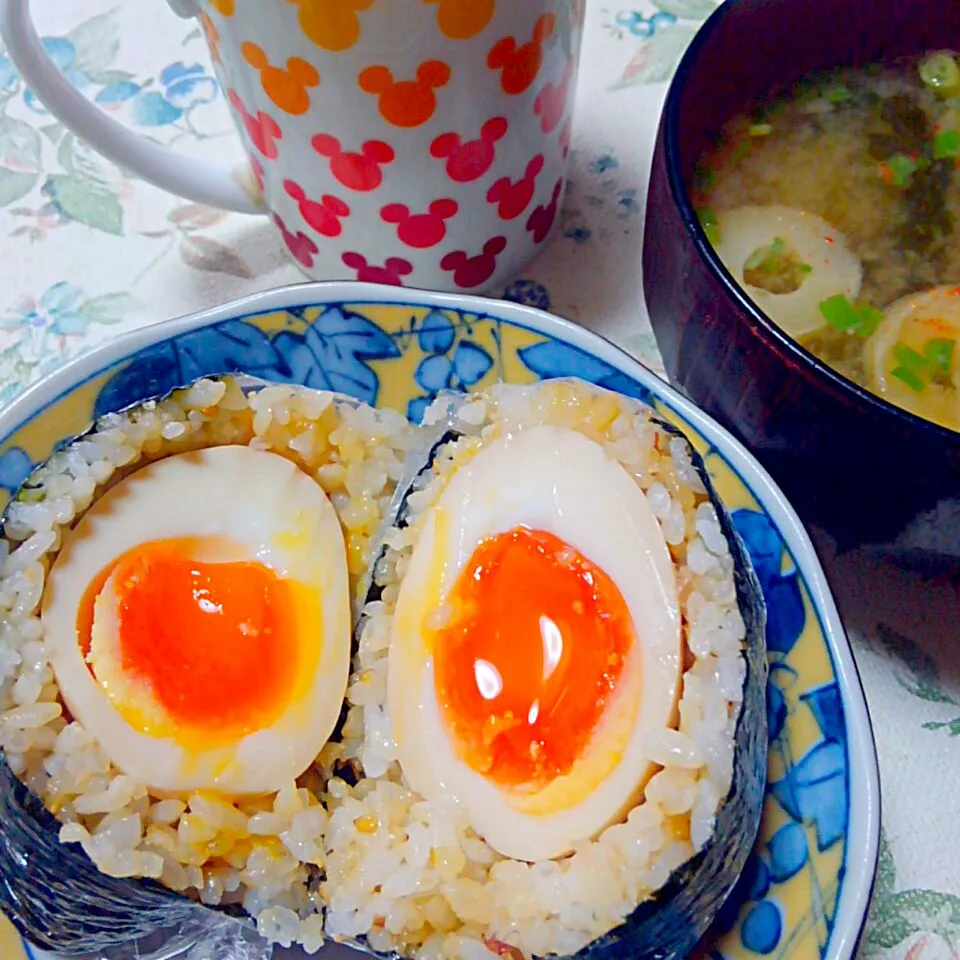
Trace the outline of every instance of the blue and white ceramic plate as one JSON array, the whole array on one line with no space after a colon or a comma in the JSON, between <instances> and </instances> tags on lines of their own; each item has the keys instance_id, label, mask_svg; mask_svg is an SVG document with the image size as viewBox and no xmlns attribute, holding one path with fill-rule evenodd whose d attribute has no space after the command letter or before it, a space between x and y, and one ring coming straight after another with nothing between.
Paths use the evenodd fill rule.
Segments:
<instances>
[{"instance_id":1,"label":"blue and white ceramic plate","mask_svg":"<svg viewBox=\"0 0 960 960\"><path fill-rule=\"evenodd\" d=\"M852 957L863 925L878 855L879 801L877 762L865 703L848 643L816 555L795 514L763 470L735 440L662 381L611 344L567 322L517 304L356 284L304 284L261 294L200 314L141 330L97 348L32 388L0 414L0 506L4 505L31 469L64 441L84 432L95 417L167 391L201 376L241 371L267 379L345 392L377 405L394 407L415 419L440 389L482 389L498 379L521 384L555 376L573 376L644 399L684 430L700 451L750 553L768 603L769 688L769 781L761 835L742 879L704 950L711 958L733 960L775 957L779 960L847 960ZM6 929L0 929L0 952L11 960L19 951Z\"/></svg>"}]
</instances>

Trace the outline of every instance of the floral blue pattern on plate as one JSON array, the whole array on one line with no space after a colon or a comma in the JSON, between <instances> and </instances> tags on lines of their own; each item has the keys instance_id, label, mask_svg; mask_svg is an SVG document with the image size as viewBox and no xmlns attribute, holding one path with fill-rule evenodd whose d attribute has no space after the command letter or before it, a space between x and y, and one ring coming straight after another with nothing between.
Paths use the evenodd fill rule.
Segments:
<instances>
[{"instance_id":1,"label":"floral blue pattern on plate","mask_svg":"<svg viewBox=\"0 0 960 960\"><path fill-rule=\"evenodd\" d=\"M762 956L848 960L860 934L877 859L879 834L876 760L866 711L847 641L812 547L784 498L741 446L664 383L618 349L582 329L522 305L353 284L308 284L265 293L200 315L141 330L90 351L27 392L0 415L0 501L5 501L34 464L87 428L95 417L165 393L198 377L240 371L266 379L341 391L417 417L438 390L482 388L497 380L522 383L550 377L575 376L644 400L685 432L697 448L753 560L768 606L767 638L771 672L766 699L770 730L769 779L761 835L746 869L704 950L718 960Z\"/></svg>"}]
</instances>

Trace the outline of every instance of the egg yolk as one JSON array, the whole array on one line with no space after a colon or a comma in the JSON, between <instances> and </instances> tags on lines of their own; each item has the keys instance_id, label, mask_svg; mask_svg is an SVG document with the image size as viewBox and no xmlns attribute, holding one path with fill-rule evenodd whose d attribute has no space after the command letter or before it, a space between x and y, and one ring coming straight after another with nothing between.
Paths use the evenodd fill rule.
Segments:
<instances>
[{"instance_id":1,"label":"egg yolk","mask_svg":"<svg viewBox=\"0 0 960 960\"><path fill-rule=\"evenodd\" d=\"M443 626L432 632L436 692L444 719L461 760L493 782L505 787L540 787L569 772L587 744L615 690L634 640L633 620L619 590L607 574L558 537L546 532L519 527L480 542L449 595Z\"/></svg>"},{"instance_id":2,"label":"egg yolk","mask_svg":"<svg viewBox=\"0 0 960 960\"><path fill-rule=\"evenodd\" d=\"M93 624L93 604L106 581L112 577L116 599L117 631L115 655L124 676L147 691L174 729L203 730L233 739L269 726L281 714L296 684L299 672L298 622L302 601L297 595L298 584L282 579L272 570L257 562L207 562L193 559L194 541L163 540L140 545L119 558L92 583L80 612L78 635L87 652Z\"/></svg>"}]
</instances>

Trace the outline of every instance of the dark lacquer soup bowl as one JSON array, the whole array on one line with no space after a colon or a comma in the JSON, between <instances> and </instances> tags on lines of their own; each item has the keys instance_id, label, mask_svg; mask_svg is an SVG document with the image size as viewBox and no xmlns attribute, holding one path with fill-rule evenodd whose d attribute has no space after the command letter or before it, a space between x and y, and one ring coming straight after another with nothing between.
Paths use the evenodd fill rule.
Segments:
<instances>
[{"instance_id":1,"label":"dark lacquer soup bowl","mask_svg":"<svg viewBox=\"0 0 960 960\"><path fill-rule=\"evenodd\" d=\"M815 72L960 46L960 3L889 0L728 0L705 23L683 58L669 91L658 132L650 184L643 258L645 297L666 368L671 380L748 445L790 497L804 521L827 531L842 549L865 545L905 561L960 567L960 434L900 409L833 371L778 328L747 296L717 256L695 211L691 188L698 160L714 143L724 123L756 101Z\"/></svg>"}]
</instances>

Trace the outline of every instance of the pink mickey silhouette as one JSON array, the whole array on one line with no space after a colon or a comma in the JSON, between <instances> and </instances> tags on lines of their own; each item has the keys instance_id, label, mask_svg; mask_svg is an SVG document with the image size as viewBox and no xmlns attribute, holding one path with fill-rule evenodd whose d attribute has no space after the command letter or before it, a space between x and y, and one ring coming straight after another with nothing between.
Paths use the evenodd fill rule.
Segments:
<instances>
[{"instance_id":1,"label":"pink mickey silhouette","mask_svg":"<svg viewBox=\"0 0 960 960\"><path fill-rule=\"evenodd\" d=\"M360 281L402 286L402 277L407 276L413 272L413 266L403 258L391 257L386 260L383 266L368 265L366 258L360 254L352 252L347 252L342 255L342 262L350 269L356 271L358 281Z\"/></svg>"},{"instance_id":2,"label":"pink mickey silhouette","mask_svg":"<svg viewBox=\"0 0 960 960\"><path fill-rule=\"evenodd\" d=\"M524 176L514 183L507 176L493 183L487 194L488 203L498 203L498 212L501 219L510 221L521 215L528 207L535 193L537 177L544 167L544 157L540 153L528 163Z\"/></svg>"},{"instance_id":3,"label":"pink mickey silhouette","mask_svg":"<svg viewBox=\"0 0 960 960\"><path fill-rule=\"evenodd\" d=\"M563 159L566 159L570 151L572 136L572 117L564 125L559 136L559 142L561 146Z\"/></svg>"},{"instance_id":4,"label":"pink mickey silhouette","mask_svg":"<svg viewBox=\"0 0 960 960\"><path fill-rule=\"evenodd\" d=\"M481 129L480 137L463 143L459 134L452 132L441 134L431 143L430 152L434 158L446 160L446 171L451 180L458 182L471 182L481 177L490 169L496 157L496 143L503 138L508 129L508 121L502 117L496 117L486 122Z\"/></svg>"},{"instance_id":5,"label":"pink mickey silhouette","mask_svg":"<svg viewBox=\"0 0 960 960\"><path fill-rule=\"evenodd\" d=\"M536 243L542 242L550 232L557 215L558 204L563 185L562 178L557 181L553 191L551 201L546 205L539 205L530 216L526 225L526 229L531 232Z\"/></svg>"},{"instance_id":6,"label":"pink mickey silhouette","mask_svg":"<svg viewBox=\"0 0 960 960\"><path fill-rule=\"evenodd\" d=\"M385 205L381 211L381 218L387 223L398 225L398 238L409 247L423 249L434 246L442 241L446 234L447 228L445 221L456 215L459 209L457 202L451 199L444 198L431 203L427 213L411 214L407 205L396 203Z\"/></svg>"},{"instance_id":7,"label":"pink mickey silhouette","mask_svg":"<svg viewBox=\"0 0 960 960\"><path fill-rule=\"evenodd\" d=\"M289 179L283 183L286 193L297 202L304 221L321 235L327 237L338 237L342 232L341 219L350 215L350 207L336 196L324 195L319 202L309 199L300 185Z\"/></svg>"},{"instance_id":8,"label":"pink mickey silhouette","mask_svg":"<svg viewBox=\"0 0 960 960\"><path fill-rule=\"evenodd\" d=\"M258 111L256 115L251 115L235 90L230 89L228 93L229 99L239 117L246 132L256 149L264 156L270 159L275 159L278 155L278 149L275 141L282 138L282 131L274 119L262 111Z\"/></svg>"},{"instance_id":9,"label":"pink mickey silhouette","mask_svg":"<svg viewBox=\"0 0 960 960\"><path fill-rule=\"evenodd\" d=\"M442 269L453 273L454 283L463 288L472 288L480 286L492 277L497 267L497 256L506 249L507 243L505 236L497 236L488 241L483 248L483 252L470 258L465 251L452 252L443 257L440 265Z\"/></svg>"},{"instance_id":10,"label":"pink mickey silhouette","mask_svg":"<svg viewBox=\"0 0 960 960\"><path fill-rule=\"evenodd\" d=\"M346 188L360 192L372 191L379 187L384 177L382 167L394 161L396 154L389 144L375 140L369 140L363 143L360 152L343 150L339 141L334 137L324 134L317 134L311 141L314 150L320 155L330 160L331 171L336 179Z\"/></svg>"},{"instance_id":11,"label":"pink mickey silhouette","mask_svg":"<svg viewBox=\"0 0 960 960\"><path fill-rule=\"evenodd\" d=\"M571 81L573 77L573 66L569 62L559 85L549 81L536 97L534 105L534 111L541 119L541 127L544 133L549 134L555 129L562 119L566 110Z\"/></svg>"},{"instance_id":12,"label":"pink mickey silhouette","mask_svg":"<svg viewBox=\"0 0 960 960\"><path fill-rule=\"evenodd\" d=\"M279 215L273 214L274 222L280 231L291 254L304 267L309 268L313 266L315 256L318 252L318 247L310 237L301 232L291 233L282 219Z\"/></svg>"}]
</instances>

